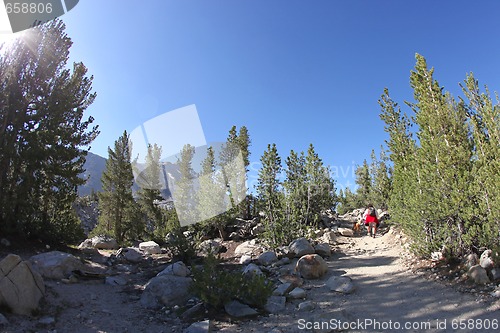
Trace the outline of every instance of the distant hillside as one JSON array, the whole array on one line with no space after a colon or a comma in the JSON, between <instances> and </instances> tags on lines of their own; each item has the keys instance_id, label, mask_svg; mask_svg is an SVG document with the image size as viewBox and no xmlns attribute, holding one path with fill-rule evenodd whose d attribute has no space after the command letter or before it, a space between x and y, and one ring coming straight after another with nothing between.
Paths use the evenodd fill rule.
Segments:
<instances>
[{"instance_id":1,"label":"distant hillside","mask_svg":"<svg viewBox=\"0 0 500 333\"><path fill-rule=\"evenodd\" d=\"M102 190L101 176L105 169L106 159L98 155L88 152L84 166L85 172L81 174L81 178L87 179L86 184L78 187L78 195L83 196L91 194L92 190L97 192Z\"/></svg>"},{"instance_id":2,"label":"distant hillside","mask_svg":"<svg viewBox=\"0 0 500 333\"><path fill-rule=\"evenodd\" d=\"M87 179L86 184L78 187L78 195L83 196L90 195L93 189L96 192L102 191L101 177L106 167L106 158L100 156L89 152L86 158L86 161L84 165L85 172L81 174L81 178ZM180 175L178 168L175 164L168 162L164 162L162 165L162 177L165 184L167 183L167 178L171 183L175 183L175 181ZM171 194L167 184L167 188L162 190L162 196L166 199L171 199ZM134 181L133 192L135 192L140 188Z\"/></svg>"}]
</instances>

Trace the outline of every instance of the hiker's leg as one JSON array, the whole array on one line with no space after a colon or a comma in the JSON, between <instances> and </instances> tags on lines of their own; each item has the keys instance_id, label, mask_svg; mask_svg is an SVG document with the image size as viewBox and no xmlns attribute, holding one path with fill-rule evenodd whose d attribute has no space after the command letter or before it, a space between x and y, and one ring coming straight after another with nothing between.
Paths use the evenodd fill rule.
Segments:
<instances>
[{"instance_id":1,"label":"hiker's leg","mask_svg":"<svg viewBox=\"0 0 500 333\"><path fill-rule=\"evenodd\" d=\"M377 230L377 223L373 223L372 229L373 231L373 236L375 239L375 237Z\"/></svg>"}]
</instances>

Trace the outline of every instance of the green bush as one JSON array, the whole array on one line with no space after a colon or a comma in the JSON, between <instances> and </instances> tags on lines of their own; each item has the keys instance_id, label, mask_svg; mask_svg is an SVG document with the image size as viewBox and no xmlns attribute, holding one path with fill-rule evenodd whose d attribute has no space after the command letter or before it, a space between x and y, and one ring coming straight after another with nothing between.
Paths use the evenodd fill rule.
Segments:
<instances>
[{"instance_id":1,"label":"green bush","mask_svg":"<svg viewBox=\"0 0 500 333\"><path fill-rule=\"evenodd\" d=\"M229 271L222 269L219 265L219 261L214 255L210 254L205 258L202 268L193 268L193 282L191 286L191 292L203 301L208 305L214 308L220 308L226 303L232 300L237 300L250 305L261 307L265 305L269 297L272 293L273 287L271 283L263 276L246 276L240 271Z\"/></svg>"}]
</instances>

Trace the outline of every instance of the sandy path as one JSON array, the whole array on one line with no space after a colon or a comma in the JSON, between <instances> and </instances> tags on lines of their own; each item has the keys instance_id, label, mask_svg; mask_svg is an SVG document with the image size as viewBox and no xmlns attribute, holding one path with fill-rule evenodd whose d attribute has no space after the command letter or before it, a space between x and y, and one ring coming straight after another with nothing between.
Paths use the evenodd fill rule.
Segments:
<instances>
[{"instance_id":1,"label":"sandy path","mask_svg":"<svg viewBox=\"0 0 500 333\"><path fill-rule=\"evenodd\" d=\"M325 278L315 281L307 281L305 286L308 291L307 299L316 303L316 309L310 312L298 312L296 308L298 301L287 303L286 314L265 317L256 322L239 323L222 331L233 332L333 332L341 330L351 332L500 332L500 318L500 301L489 300L485 301L475 294L463 293L441 282L430 280L419 274L414 274L404 266L400 255L402 250L399 238L391 233L374 238L365 237L341 238L339 251L328 262L330 270ZM352 294L340 294L329 291L324 283L333 275L343 275L351 277L356 288Z\"/></svg>"},{"instance_id":2,"label":"sandy path","mask_svg":"<svg viewBox=\"0 0 500 333\"><path fill-rule=\"evenodd\" d=\"M378 326L373 325L369 328L389 328L382 331L397 331L398 327L405 328L407 324L410 329L403 329L410 332L429 331L450 332L454 331L467 332L487 331L498 332L500 329L484 329L489 324L494 324L493 320L500 320L500 313L498 304L479 300L476 295L462 293L451 287L435 281L429 280L418 274L413 274L403 266L401 255L401 249L394 234L390 233L373 239L368 237L354 239L354 246L344 252L347 254L332 263L333 268L345 270L347 275L353 279L357 288L356 292L350 296L342 306L349 313L355 313L355 318L367 323L378 321ZM460 325L465 325L465 329L460 329ZM391 327L390 320L394 323Z\"/></svg>"}]
</instances>

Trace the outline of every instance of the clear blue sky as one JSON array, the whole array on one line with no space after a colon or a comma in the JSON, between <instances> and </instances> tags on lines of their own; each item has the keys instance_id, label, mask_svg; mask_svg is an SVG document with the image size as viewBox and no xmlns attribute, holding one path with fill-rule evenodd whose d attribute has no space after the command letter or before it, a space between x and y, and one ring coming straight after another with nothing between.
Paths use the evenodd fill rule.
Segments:
<instances>
[{"instance_id":1,"label":"clear blue sky","mask_svg":"<svg viewBox=\"0 0 500 333\"><path fill-rule=\"evenodd\" d=\"M413 100L409 84L409 74L415 63L415 52L425 55L429 65L436 68L435 76L439 83L456 95L460 94L458 85L470 71L493 91L500 90L499 1L411 1L257 0L194 1L190 0L82 0L74 9L62 17L67 26L67 32L74 42L71 54L71 61L83 61L94 78L94 88L99 96L88 111L100 126L101 133L92 146L91 152L107 157L107 150L125 129L129 132L147 120L171 110L192 104L196 105L207 141L224 141L231 126L247 126L252 140L251 161L257 163L268 143L276 143L283 162L291 149L298 151L305 150L312 142L324 162L339 171L338 186L343 187L353 183L353 166L369 158L372 148L377 150L387 137L378 115L380 110L377 101L386 86L396 101Z\"/></svg>"}]
</instances>

